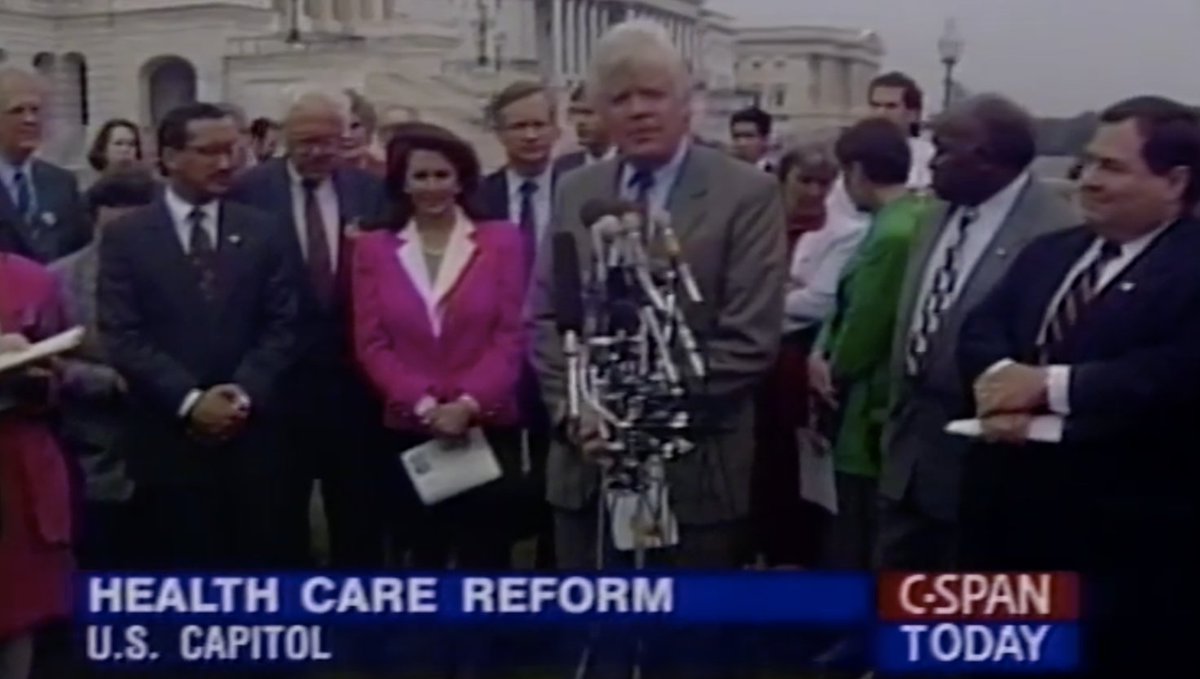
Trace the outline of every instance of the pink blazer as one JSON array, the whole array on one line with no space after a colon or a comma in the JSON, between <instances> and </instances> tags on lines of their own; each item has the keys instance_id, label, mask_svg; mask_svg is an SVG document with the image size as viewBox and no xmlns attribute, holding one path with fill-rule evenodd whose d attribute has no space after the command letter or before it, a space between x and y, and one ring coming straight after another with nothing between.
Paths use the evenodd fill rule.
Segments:
<instances>
[{"instance_id":1,"label":"pink blazer","mask_svg":"<svg viewBox=\"0 0 1200 679\"><path fill-rule=\"evenodd\" d=\"M416 414L417 404L427 395L444 402L468 395L479 404L483 424L510 425L518 421L517 385L526 348L522 316L525 293L523 250L518 227L505 221L474 224L464 216L453 230L434 282L430 281L422 248L411 225L399 233L380 231L360 235L354 251L352 277L355 356L369 380L385 400L384 425L394 429L416 431L424 430Z\"/></svg>"}]
</instances>

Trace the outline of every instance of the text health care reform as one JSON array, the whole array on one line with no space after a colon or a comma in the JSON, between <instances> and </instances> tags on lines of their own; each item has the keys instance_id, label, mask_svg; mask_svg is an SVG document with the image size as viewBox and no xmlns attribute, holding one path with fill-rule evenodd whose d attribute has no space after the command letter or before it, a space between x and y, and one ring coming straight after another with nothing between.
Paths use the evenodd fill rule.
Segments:
<instances>
[{"instance_id":1,"label":"text health care reform","mask_svg":"<svg viewBox=\"0 0 1200 679\"><path fill-rule=\"evenodd\" d=\"M546 576L458 577L445 580L428 576L326 577L283 578L272 576L135 576L93 575L87 579L88 615L231 614L235 615L276 614L286 610L309 614L435 614L448 611L459 614L535 614L550 610L570 614L670 614L675 608L675 583L672 577L627 576Z\"/></svg>"}]
</instances>

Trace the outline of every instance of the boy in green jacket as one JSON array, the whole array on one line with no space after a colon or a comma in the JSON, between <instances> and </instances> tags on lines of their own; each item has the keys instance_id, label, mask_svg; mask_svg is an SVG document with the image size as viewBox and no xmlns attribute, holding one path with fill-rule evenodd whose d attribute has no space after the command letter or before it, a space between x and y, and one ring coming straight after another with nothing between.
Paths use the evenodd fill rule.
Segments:
<instances>
[{"instance_id":1,"label":"boy in green jacket","mask_svg":"<svg viewBox=\"0 0 1200 679\"><path fill-rule=\"evenodd\" d=\"M824 328L811 364L813 388L835 414L822 428L831 434L837 479L838 511L827 552L829 568L868 569L872 562L882 430L890 393L889 366L899 297L913 240L928 214L929 200L910 193L906 186L911 160L907 138L893 123L880 119L867 119L844 131L834 148L842 169L847 193L859 209L873 215L867 235L843 271L839 283L836 308Z\"/></svg>"}]
</instances>

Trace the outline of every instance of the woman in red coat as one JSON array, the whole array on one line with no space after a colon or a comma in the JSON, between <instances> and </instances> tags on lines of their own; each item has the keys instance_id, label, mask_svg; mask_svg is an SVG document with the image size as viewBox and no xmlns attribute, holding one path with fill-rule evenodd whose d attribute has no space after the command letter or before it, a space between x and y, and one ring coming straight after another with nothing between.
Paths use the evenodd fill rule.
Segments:
<instances>
[{"instance_id":1,"label":"woman in red coat","mask_svg":"<svg viewBox=\"0 0 1200 679\"><path fill-rule=\"evenodd\" d=\"M71 531L68 468L46 420L46 408L52 392L51 374L42 367L0 373L0 676L6 679L27 677L32 660L32 634L45 624L68 615L70 600L70 579L73 567L70 545ZM63 329L63 316L53 276L38 264L14 255L0 253L0 353L16 350Z\"/></svg>"}]
</instances>

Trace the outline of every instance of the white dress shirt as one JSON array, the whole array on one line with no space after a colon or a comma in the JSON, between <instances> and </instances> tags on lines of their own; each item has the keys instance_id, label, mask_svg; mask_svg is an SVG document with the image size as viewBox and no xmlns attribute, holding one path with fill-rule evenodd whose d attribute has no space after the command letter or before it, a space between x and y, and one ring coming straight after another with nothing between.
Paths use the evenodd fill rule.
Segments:
<instances>
[{"instance_id":1,"label":"white dress shirt","mask_svg":"<svg viewBox=\"0 0 1200 679\"><path fill-rule=\"evenodd\" d=\"M339 252L340 212L337 193L331 177L327 177L316 186L315 193L319 211L320 210L329 250L331 266L336 273ZM287 164L295 228L302 253L307 262L308 256L308 241L305 202L305 190L303 184L303 179L289 162Z\"/></svg>"},{"instance_id":2,"label":"white dress shirt","mask_svg":"<svg viewBox=\"0 0 1200 679\"><path fill-rule=\"evenodd\" d=\"M869 219L828 219L821 229L801 235L794 249L785 296L784 334L804 329L823 323L835 307L837 291L843 269L857 250L868 231Z\"/></svg>"},{"instance_id":3,"label":"white dress shirt","mask_svg":"<svg viewBox=\"0 0 1200 679\"><path fill-rule=\"evenodd\" d=\"M1030 180L1030 176L1027 172L1020 175L989 199L975 208L977 215L967 228L957 262L957 285L945 295L944 308L950 308L957 300L975 268L980 261L1015 205L1017 200ZM949 214L938 240L925 265L919 294L916 299L909 330L910 335L919 332L924 307L937 272L945 258L946 251L951 248L958 237L958 224L965 211L961 207Z\"/></svg>"},{"instance_id":4,"label":"white dress shirt","mask_svg":"<svg viewBox=\"0 0 1200 679\"><path fill-rule=\"evenodd\" d=\"M647 203L651 213L669 213L669 202L690 148L690 143L685 139L678 147L670 160L653 171L654 182L647 194ZM638 170L630 163L623 163L619 179L620 181L619 194L623 200L636 201L638 190L632 183Z\"/></svg>"},{"instance_id":5,"label":"white dress shirt","mask_svg":"<svg viewBox=\"0 0 1200 679\"><path fill-rule=\"evenodd\" d=\"M535 218L537 242L541 242L549 224L551 212L553 188L553 163L547 163L546 167L541 174L535 177L526 177L521 175L509 166L505 171L508 191L509 209L509 220L515 224L520 224L521 214L522 195L521 188L524 183L531 180L537 185L537 189L532 196Z\"/></svg>"},{"instance_id":6,"label":"white dress shirt","mask_svg":"<svg viewBox=\"0 0 1200 679\"><path fill-rule=\"evenodd\" d=\"M910 173L907 184L910 189L919 190L928 189L932 183L930 164L936 152L935 148L931 142L921 137L910 137L908 141L911 157Z\"/></svg>"},{"instance_id":7,"label":"white dress shirt","mask_svg":"<svg viewBox=\"0 0 1200 679\"><path fill-rule=\"evenodd\" d=\"M201 226L208 234L214 249L218 249L219 225L219 203L215 199L198 206L185 200L169 188L165 192L165 201L173 221L174 229L185 254L190 254L190 248L192 225L190 218L191 213L198 207L205 215Z\"/></svg>"}]
</instances>

